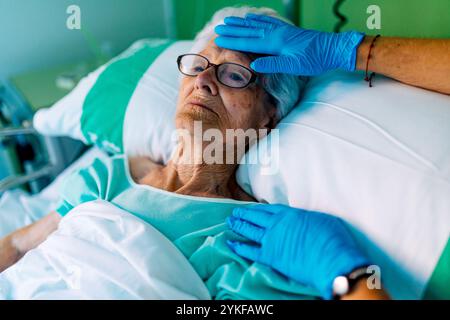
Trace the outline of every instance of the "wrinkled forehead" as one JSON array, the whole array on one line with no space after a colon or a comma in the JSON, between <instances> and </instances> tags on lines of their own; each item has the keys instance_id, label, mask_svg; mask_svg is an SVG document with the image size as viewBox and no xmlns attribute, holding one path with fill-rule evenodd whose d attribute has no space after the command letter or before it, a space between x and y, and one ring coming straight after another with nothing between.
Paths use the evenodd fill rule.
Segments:
<instances>
[{"instance_id":1,"label":"wrinkled forehead","mask_svg":"<svg viewBox=\"0 0 450 320\"><path fill-rule=\"evenodd\" d=\"M217 37L213 36L209 41L206 46L199 54L206 56L210 61L211 63L220 64L218 63L230 62L237 63L247 67L249 67L252 60L248 55L242 52L230 50L218 47L213 40Z\"/></svg>"}]
</instances>

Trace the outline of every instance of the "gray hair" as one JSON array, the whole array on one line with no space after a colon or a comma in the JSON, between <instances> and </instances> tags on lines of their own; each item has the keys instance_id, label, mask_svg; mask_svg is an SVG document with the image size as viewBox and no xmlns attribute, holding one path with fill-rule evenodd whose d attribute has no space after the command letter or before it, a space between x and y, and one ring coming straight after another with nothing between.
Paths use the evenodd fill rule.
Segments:
<instances>
[{"instance_id":1,"label":"gray hair","mask_svg":"<svg viewBox=\"0 0 450 320\"><path fill-rule=\"evenodd\" d=\"M274 100L277 111L277 121L285 116L297 105L307 81L307 77L302 77L286 74L279 73L275 74L261 74L259 82L266 91ZM225 16L233 16L244 17L248 13L262 14L272 16L291 24L291 22L284 18L279 16L273 9L267 8L259 8L244 6L240 7L227 7L220 10L215 13L212 18L196 36L194 40L194 44L190 52L197 53L203 50L211 39L215 35L214 28L218 25L224 23Z\"/></svg>"}]
</instances>

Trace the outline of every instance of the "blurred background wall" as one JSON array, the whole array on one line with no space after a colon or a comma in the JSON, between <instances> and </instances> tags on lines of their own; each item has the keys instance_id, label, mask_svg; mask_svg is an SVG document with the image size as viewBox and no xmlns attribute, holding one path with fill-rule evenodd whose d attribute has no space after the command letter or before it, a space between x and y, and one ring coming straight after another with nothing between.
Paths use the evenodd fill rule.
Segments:
<instances>
[{"instance_id":1,"label":"blurred background wall","mask_svg":"<svg viewBox=\"0 0 450 320\"><path fill-rule=\"evenodd\" d=\"M342 31L353 29L359 30L371 34L375 34L380 33L387 36L423 37L450 38L450 0L344 0L339 11L348 18L348 23L343 27ZM303 0L300 15L300 20L303 26L326 31L332 31L335 23L337 19L331 11L323 8L331 8L335 0ZM369 5L377 5L381 8L382 28L380 31L374 31L367 29L366 22L368 15L366 11Z\"/></svg>"},{"instance_id":2,"label":"blurred background wall","mask_svg":"<svg viewBox=\"0 0 450 320\"><path fill-rule=\"evenodd\" d=\"M366 22L368 16L366 12L368 5L377 5L381 8L382 27L381 34L394 36L427 37L450 37L450 0L343 0L339 11L348 18L348 22L342 30L356 29L371 34L380 33L367 29ZM216 0L212 1L204 0L175 0L175 6L177 21L177 36L183 38L190 38L218 8L228 5L248 4L258 6L266 6L274 8L281 14L286 15L283 4L287 0ZM307 28L312 28L331 32L338 19L333 13L333 5L337 0L299 0L297 7L300 26Z\"/></svg>"},{"instance_id":3,"label":"blurred background wall","mask_svg":"<svg viewBox=\"0 0 450 320\"><path fill-rule=\"evenodd\" d=\"M13 74L31 70L88 58L94 56L93 45L97 45L106 56L112 56L123 50L136 39L147 37L176 37L182 39L191 39L216 10L226 6L243 4L272 7L280 13L286 15L283 4L289 0L0 0L0 81ZM385 35L428 37L450 37L450 0L344 0L339 10L349 19L343 30L356 29L372 34L380 32ZM338 20L331 9L336 0L299 0L297 7L300 25L304 27L331 31ZM382 31L375 31L366 28L367 8L372 3L380 6L382 17ZM66 25L67 14L65 9L72 4L80 6L82 13L82 30L67 30Z\"/></svg>"},{"instance_id":4,"label":"blurred background wall","mask_svg":"<svg viewBox=\"0 0 450 320\"><path fill-rule=\"evenodd\" d=\"M163 0L0 0L0 81L13 74L39 68L43 68L88 58L94 55L89 42L91 36L98 44L105 53L113 55L125 49L133 40L146 37L166 37L167 30ZM69 30L66 26L66 20L69 16L66 12L67 7L72 4L78 5L81 9L82 30Z\"/></svg>"}]
</instances>

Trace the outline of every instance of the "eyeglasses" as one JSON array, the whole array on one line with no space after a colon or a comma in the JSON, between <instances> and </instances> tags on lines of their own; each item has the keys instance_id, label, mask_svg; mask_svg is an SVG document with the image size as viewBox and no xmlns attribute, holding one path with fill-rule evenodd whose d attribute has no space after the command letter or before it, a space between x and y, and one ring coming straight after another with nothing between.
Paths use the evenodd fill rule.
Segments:
<instances>
[{"instance_id":1,"label":"eyeglasses","mask_svg":"<svg viewBox=\"0 0 450 320\"><path fill-rule=\"evenodd\" d=\"M231 63L213 64L204 56L196 54L186 54L178 56L177 60L178 68L181 73L185 75L195 77L207 69L212 66L215 67L215 71L216 79L222 84L228 87L235 88L244 88L256 81L257 75L253 71L246 67L235 63Z\"/></svg>"}]
</instances>

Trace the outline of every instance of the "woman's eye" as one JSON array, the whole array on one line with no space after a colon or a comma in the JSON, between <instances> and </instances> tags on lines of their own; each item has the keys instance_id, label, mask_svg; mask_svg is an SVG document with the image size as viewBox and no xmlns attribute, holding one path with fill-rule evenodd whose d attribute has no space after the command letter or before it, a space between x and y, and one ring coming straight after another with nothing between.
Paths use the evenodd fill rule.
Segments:
<instances>
[{"instance_id":1,"label":"woman's eye","mask_svg":"<svg viewBox=\"0 0 450 320\"><path fill-rule=\"evenodd\" d=\"M242 81L244 80L242 76L240 74L236 73L230 73L229 78L230 76L231 80L236 81Z\"/></svg>"},{"instance_id":2,"label":"woman's eye","mask_svg":"<svg viewBox=\"0 0 450 320\"><path fill-rule=\"evenodd\" d=\"M201 66L194 66L193 69L194 72L200 72L204 71L204 68Z\"/></svg>"}]
</instances>

